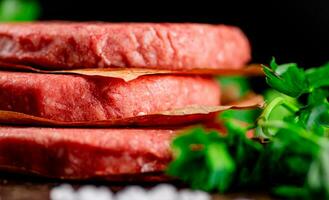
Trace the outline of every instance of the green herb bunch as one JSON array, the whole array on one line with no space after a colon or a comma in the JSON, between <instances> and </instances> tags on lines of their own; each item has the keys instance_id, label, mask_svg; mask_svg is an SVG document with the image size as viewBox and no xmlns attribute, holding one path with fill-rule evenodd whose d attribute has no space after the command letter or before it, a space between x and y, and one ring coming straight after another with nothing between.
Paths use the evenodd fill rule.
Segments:
<instances>
[{"instance_id":1,"label":"green herb bunch","mask_svg":"<svg viewBox=\"0 0 329 200\"><path fill-rule=\"evenodd\" d=\"M266 81L272 89L272 97L261 110L231 110L221 113L220 118L226 129L227 133L221 133L215 130L209 130L202 127L197 127L189 130L184 134L180 135L173 140L172 145L175 154L175 158L168 167L167 173L178 178L191 185L191 187L208 191L216 191L223 192L243 189L268 190L281 197L301 199L329 199L329 141L328 137L329 131L329 104L327 99L329 95L329 64L316 68L305 70L293 63L278 65L273 58L269 66L262 66L266 77ZM252 139L247 137L247 133L253 131L254 135Z\"/></svg>"}]
</instances>

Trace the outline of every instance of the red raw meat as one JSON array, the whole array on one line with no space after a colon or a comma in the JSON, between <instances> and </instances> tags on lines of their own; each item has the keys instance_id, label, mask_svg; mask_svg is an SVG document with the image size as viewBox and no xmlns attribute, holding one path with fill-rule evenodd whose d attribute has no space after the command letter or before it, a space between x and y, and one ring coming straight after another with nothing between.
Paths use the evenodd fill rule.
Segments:
<instances>
[{"instance_id":1,"label":"red raw meat","mask_svg":"<svg viewBox=\"0 0 329 200\"><path fill-rule=\"evenodd\" d=\"M65 69L88 68L131 67L178 70L205 69L241 68L250 60L251 54L250 46L246 37L238 28L224 25L189 24L176 24L164 23L160 24L144 23L111 23L91 22L87 23L59 22L35 22L31 23L0 23L0 61L13 62L23 64L31 64L43 69Z\"/></svg>"},{"instance_id":2,"label":"red raw meat","mask_svg":"<svg viewBox=\"0 0 329 200\"><path fill-rule=\"evenodd\" d=\"M132 175L140 175L163 171L171 159L170 142L176 131L169 129L90 129L68 128L5 127L0 127L0 170L7 171L35 174L47 177L66 179L85 179L98 178L114 180L118 180L118 177L126 175L127 180L132 178Z\"/></svg>"},{"instance_id":3,"label":"red raw meat","mask_svg":"<svg viewBox=\"0 0 329 200\"><path fill-rule=\"evenodd\" d=\"M157 113L193 105L219 105L220 97L220 89L218 84L210 78L194 76L183 76L165 75L143 76L132 81L126 82L120 79L87 76L43 74L14 72L0 72L0 110L19 112L35 116L58 121L69 122L97 121L102 120L111 120L138 116Z\"/></svg>"}]
</instances>

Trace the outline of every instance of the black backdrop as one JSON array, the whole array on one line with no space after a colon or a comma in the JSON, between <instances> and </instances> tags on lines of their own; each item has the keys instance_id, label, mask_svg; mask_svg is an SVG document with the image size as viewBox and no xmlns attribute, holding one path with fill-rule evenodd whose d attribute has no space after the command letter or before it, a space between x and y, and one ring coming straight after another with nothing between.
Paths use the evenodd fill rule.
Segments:
<instances>
[{"instance_id":1,"label":"black backdrop","mask_svg":"<svg viewBox=\"0 0 329 200\"><path fill-rule=\"evenodd\" d=\"M41 20L67 20L84 21L89 20L112 21L118 22L122 21L147 22L188 22L221 23L236 25L240 27L249 36L253 49L253 62L268 63L272 56L276 57L279 63L286 62L297 62L305 67L315 66L323 63L329 61L329 1L291 1L287 0L284 2L262 0L263 3L252 1L218 1L214 0L182 1L179 0L173 1L154 0L149 2L138 1L118 0L114 1L106 0L74 1L76 0L41 0L42 11Z\"/></svg>"}]
</instances>

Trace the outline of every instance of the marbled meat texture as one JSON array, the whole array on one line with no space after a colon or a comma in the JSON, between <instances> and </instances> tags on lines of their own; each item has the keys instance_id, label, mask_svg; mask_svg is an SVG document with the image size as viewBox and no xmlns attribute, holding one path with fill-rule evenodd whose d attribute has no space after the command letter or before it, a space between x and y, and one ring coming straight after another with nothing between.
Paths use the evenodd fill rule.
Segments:
<instances>
[{"instance_id":1,"label":"marbled meat texture","mask_svg":"<svg viewBox=\"0 0 329 200\"><path fill-rule=\"evenodd\" d=\"M170 142L176 131L169 129L99 129L57 128L25 127L8 127L0 126L0 171L5 171L18 172L30 174L35 174L46 177L65 179L86 179L97 178L115 180L117 176L126 175L127 179L131 179L133 175L139 175L163 171L172 158L170 147Z\"/></svg>"},{"instance_id":2,"label":"marbled meat texture","mask_svg":"<svg viewBox=\"0 0 329 200\"><path fill-rule=\"evenodd\" d=\"M250 46L246 37L239 28L231 26L221 25L191 24L175 24L165 23L161 24L143 23L111 23L91 22L87 23L59 22L34 22L30 23L0 23L0 61L13 62L21 64L35 65L43 69L105 68L116 67L131 67L178 70L201 69L241 68L250 60L251 54Z\"/></svg>"},{"instance_id":3,"label":"marbled meat texture","mask_svg":"<svg viewBox=\"0 0 329 200\"><path fill-rule=\"evenodd\" d=\"M194 76L185 76L163 75L143 76L129 82L113 78L72 75L39 74L35 73L9 72L0 72L0 110L13 111L53 120L65 122L80 122L89 121L112 120L159 113L163 111L167 111L194 105L219 105L220 101L220 90L219 86L213 79L209 78Z\"/></svg>"}]
</instances>

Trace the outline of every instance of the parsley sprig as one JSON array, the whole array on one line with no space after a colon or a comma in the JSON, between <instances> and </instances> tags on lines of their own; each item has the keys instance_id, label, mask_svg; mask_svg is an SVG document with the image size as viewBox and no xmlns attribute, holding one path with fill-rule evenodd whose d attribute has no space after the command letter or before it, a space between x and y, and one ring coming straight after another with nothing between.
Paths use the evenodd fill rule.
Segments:
<instances>
[{"instance_id":1,"label":"parsley sprig","mask_svg":"<svg viewBox=\"0 0 329 200\"><path fill-rule=\"evenodd\" d=\"M216 191L223 192L240 189L266 189L282 197L304 199L329 199L329 104L327 99L329 95L329 81L328 77L329 71L329 64L316 68L305 70L293 63L278 65L273 58L269 66L263 66L268 85L279 94L265 105L259 114L245 115L246 111L227 111L221 114L220 118L226 129L227 133L207 129L203 127L196 127L175 138L172 144L175 158L169 166L167 171L169 175L178 177L195 188L210 191ZM252 130L255 138L249 139L247 135ZM248 112L259 113L256 109Z\"/></svg>"}]
</instances>

